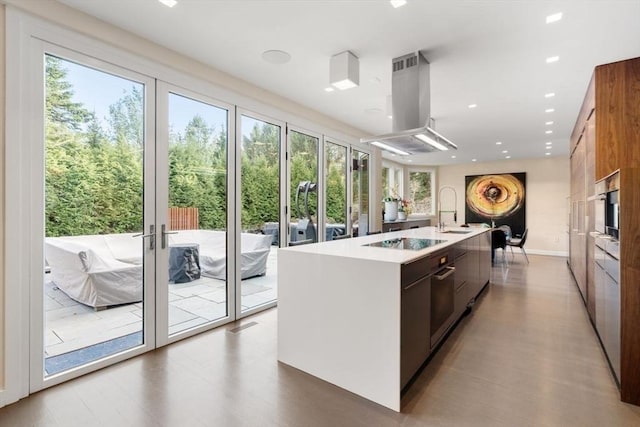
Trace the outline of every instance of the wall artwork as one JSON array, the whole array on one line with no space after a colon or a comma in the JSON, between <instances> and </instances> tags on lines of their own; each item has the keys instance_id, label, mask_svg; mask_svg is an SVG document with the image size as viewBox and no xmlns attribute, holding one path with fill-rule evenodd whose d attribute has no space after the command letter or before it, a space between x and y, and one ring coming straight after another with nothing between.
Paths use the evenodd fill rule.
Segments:
<instances>
[{"instance_id":1,"label":"wall artwork","mask_svg":"<svg viewBox=\"0 0 640 427\"><path fill-rule=\"evenodd\" d=\"M513 235L522 235L525 229L526 173L521 173L475 175L465 177L466 190L465 199L465 222L470 223L485 223L490 224L493 220L496 227L502 225L510 225Z\"/></svg>"}]
</instances>

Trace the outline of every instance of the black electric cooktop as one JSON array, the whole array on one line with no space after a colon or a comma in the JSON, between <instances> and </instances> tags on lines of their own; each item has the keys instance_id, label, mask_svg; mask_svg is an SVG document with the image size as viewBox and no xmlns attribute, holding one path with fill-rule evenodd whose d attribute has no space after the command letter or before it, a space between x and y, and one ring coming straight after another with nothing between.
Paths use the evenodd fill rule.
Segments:
<instances>
[{"instance_id":1,"label":"black electric cooktop","mask_svg":"<svg viewBox=\"0 0 640 427\"><path fill-rule=\"evenodd\" d=\"M409 250L419 250L427 248L436 245L440 243L446 242L446 240L427 239L417 238L395 238L372 243L363 245L364 246L378 247L387 248Z\"/></svg>"}]
</instances>

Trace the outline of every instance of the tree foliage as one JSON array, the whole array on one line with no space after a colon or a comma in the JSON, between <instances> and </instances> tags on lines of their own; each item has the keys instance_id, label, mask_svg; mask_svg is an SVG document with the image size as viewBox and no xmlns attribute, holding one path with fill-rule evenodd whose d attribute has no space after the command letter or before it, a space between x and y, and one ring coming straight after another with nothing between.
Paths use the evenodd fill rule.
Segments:
<instances>
[{"instance_id":1,"label":"tree foliage","mask_svg":"<svg viewBox=\"0 0 640 427\"><path fill-rule=\"evenodd\" d=\"M46 56L46 147L45 216L47 236L121 233L143 231L144 157L144 87L134 82L109 109L104 123L81 104L73 101L74 89L61 59ZM183 130L169 130L169 206L198 207L201 229L227 229L227 186L228 174L226 129L212 127L203 116L194 115ZM256 121L250 133L241 138L241 222L243 230L258 231L268 222L278 222L280 211L280 127ZM346 186L347 166L346 149L330 143L327 150L327 221L342 223L346 221ZM317 139L294 131L291 140L291 207L295 206L295 190L301 181L318 182ZM311 193L310 211L315 223L317 212L317 193ZM295 219L297 212L292 208L291 216Z\"/></svg>"}]
</instances>

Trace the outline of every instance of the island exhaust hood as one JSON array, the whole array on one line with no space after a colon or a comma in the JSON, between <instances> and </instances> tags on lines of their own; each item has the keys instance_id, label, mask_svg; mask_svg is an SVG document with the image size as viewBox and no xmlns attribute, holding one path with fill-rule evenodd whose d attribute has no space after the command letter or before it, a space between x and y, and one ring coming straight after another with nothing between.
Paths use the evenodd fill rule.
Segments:
<instances>
[{"instance_id":1,"label":"island exhaust hood","mask_svg":"<svg viewBox=\"0 0 640 427\"><path fill-rule=\"evenodd\" d=\"M429 63L420 51L393 59L392 82L392 133L361 139L361 142L376 146L384 150L401 155L422 154L436 151L457 150L456 145L430 127L432 120L430 116L430 80Z\"/></svg>"}]
</instances>

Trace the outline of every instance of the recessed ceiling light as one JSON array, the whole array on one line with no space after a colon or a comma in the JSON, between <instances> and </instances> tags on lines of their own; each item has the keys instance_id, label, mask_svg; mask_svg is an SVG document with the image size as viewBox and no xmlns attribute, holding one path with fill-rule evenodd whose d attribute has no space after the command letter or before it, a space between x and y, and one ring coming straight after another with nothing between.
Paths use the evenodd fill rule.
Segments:
<instances>
[{"instance_id":1,"label":"recessed ceiling light","mask_svg":"<svg viewBox=\"0 0 640 427\"><path fill-rule=\"evenodd\" d=\"M396 154L393 154L392 152L391 157L396 157Z\"/></svg>"},{"instance_id":2,"label":"recessed ceiling light","mask_svg":"<svg viewBox=\"0 0 640 427\"><path fill-rule=\"evenodd\" d=\"M503 150L502 153L508 153L508 150Z\"/></svg>"},{"instance_id":3,"label":"recessed ceiling light","mask_svg":"<svg viewBox=\"0 0 640 427\"><path fill-rule=\"evenodd\" d=\"M451 158L454 159L456 158L456 155L452 155Z\"/></svg>"},{"instance_id":4,"label":"recessed ceiling light","mask_svg":"<svg viewBox=\"0 0 640 427\"><path fill-rule=\"evenodd\" d=\"M551 150L552 148L552 146L546 146L546 148L545 146L546 150Z\"/></svg>"},{"instance_id":5,"label":"recessed ceiling light","mask_svg":"<svg viewBox=\"0 0 640 427\"><path fill-rule=\"evenodd\" d=\"M545 134L551 134L554 132L552 130L549 130L545 131Z\"/></svg>"},{"instance_id":6,"label":"recessed ceiling light","mask_svg":"<svg viewBox=\"0 0 640 427\"><path fill-rule=\"evenodd\" d=\"M547 145L552 145L552 142L550 141L545 143Z\"/></svg>"},{"instance_id":7,"label":"recessed ceiling light","mask_svg":"<svg viewBox=\"0 0 640 427\"><path fill-rule=\"evenodd\" d=\"M548 156L552 154L550 152L546 152L548 153L546 153L544 154Z\"/></svg>"},{"instance_id":8,"label":"recessed ceiling light","mask_svg":"<svg viewBox=\"0 0 640 427\"><path fill-rule=\"evenodd\" d=\"M412 162L412 160L410 159L408 159L407 162Z\"/></svg>"},{"instance_id":9,"label":"recessed ceiling light","mask_svg":"<svg viewBox=\"0 0 640 427\"><path fill-rule=\"evenodd\" d=\"M543 96L546 98L550 98L555 96L555 93L551 92L549 93L547 93Z\"/></svg>"},{"instance_id":10,"label":"recessed ceiling light","mask_svg":"<svg viewBox=\"0 0 640 427\"><path fill-rule=\"evenodd\" d=\"M175 6L177 3L177 1L175 0L157 0L161 3L171 8Z\"/></svg>"},{"instance_id":11,"label":"recessed ceiling light","mask_svg":"<svg viewBox=\"0 0 640 427\"><path fill-rule=\"evenodd\" d=\"M472 104L468 105L468 108L472 109L477 107L477 104Z\"/></svg>"},{"instance_id":12,"label":"recessed ceiling light","mask_svg":"<svg viewBox=\"0 0 640 427\"><path fill-rule=\"evenodd\" d=\"M333 92L335 89L332 87L326 87L324 90L327 92Z\"/></svg>"},{"instance_id":13,"label":"recessed ceiling light","mask_svg":"<svg viewBox=\"0 0 640 427\"><path fill-rule=\"evenodd\" d=\"M508 155L504 157L507 159L510 159L512 157Z\"/></svg>"},{"instance_id":14,"label":"recessed ceiling light","mask_svg":"<svg viewBox=\"0 0 640 427\"><path fill-rule=\"evenodd\" d=\"M290 54L284 51L280 50L267 50L262 53L262 58L267 62L274 64L283 64L289 62L291 58Z\"/></svg>"},{"instance_id":15,"label":"recessed ceiling light","mask_svg":"<svg viewBox=\"0 0 640 427\"><path fill-rule=\"evenodd\" d=\"M472 158L472 162L476 162L478 160L474 158L473 160Z\"/></svg>"},{"instance_id":16,"label":"recessed ceiling light","mask_svg":"<svg viewBox=\"0 0 640 427\"><path fill-rule=\"evenodd\" d=\"M555 109L553 108L549 108L545 110L545 113L551 113L555 111Z\"/></svg>"},{"instance_id":17,"label":"recessed ceiling light","mask_svg":"<svg viewBox=\"0 0 640 427\"><path fill-rule=\"evenodd\" d=\"M544 123L546 124L544 125L550 126L548 125L552 125L555 123L552 121L548 121Z\"/></svg>"},{"instance_id":18,"label":"recessed ceiling light","mask_svg":"<svg viewBox=\"0 0 640 427\"><path fill-rule=\"evenodd\" d=\"M391 115L386 116L389 118L387 119L391 119L394 117Z\"/></svg>"},{"instance_id":19,"label":"recessed ceiling light","mask_svg":"<svg viewBox=\"0 0 640 427\"><path fill-rule=\"evenodd\" d=\"M556 22L562 19L562 15L563 15L561 12L550 15L549 14L546 18L546 22L547 24L551 23Z\"/></svg>"},{"instance_id":20,"label":"recessed ceiling light","mask_svg":"<svg viewBox=\"0 0 640 427\"><path fill-rule=\"evenodd\" d=\"M553 63L559 61L559 56L554 56L546 58L546 63Z\"/></svg>"},{"instance_id":21,"label":"recessed ceiling light","mask_svg":"<svg viewBox=\"0 0 640 427\"><path fill-rule=\"evenodd\" d=\"M502 142L498 141L497 143L496 141L496 145L502 145Z\"/></svg>"},{"instance_id":22,"label":"recessed ceiling light","mask_svg":"<svg viewBox=\"0 0 640 427\"><path fill-rule=\"evenodd\" d=\"M390 0L390 4L395 8L398 8L407 4L407 0Z\"/></svg>"}]
</instances>

